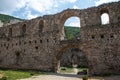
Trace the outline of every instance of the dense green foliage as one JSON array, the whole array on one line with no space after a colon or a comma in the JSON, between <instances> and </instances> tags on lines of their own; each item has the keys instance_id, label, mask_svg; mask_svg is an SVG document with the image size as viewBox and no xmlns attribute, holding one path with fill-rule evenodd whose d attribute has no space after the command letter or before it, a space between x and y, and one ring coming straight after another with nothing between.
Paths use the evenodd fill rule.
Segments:
<instances>
[{"instance_id":1,"label":"dense green foliage","mask_svg":"<svg viewBox=\"0 0 120 80\"><path fill-rule=\"evenodd\" d=\"M3 14L0 14L0 20L4 23L6 23L13 19L23 20L24 19L15 18L15 17Z\"/></svg>"},{"instance_id":2,"label":"dense green foliage","mask_svg":"<svg viewBox=\"0 0 120 80\"><path fill-rule=\"evenodd\" d=\"M80 34L80 28L79 27L75 27L65 26L65 31L66 39L68 39L69 40L74 38Z\"/></svg>"}]
</instances>

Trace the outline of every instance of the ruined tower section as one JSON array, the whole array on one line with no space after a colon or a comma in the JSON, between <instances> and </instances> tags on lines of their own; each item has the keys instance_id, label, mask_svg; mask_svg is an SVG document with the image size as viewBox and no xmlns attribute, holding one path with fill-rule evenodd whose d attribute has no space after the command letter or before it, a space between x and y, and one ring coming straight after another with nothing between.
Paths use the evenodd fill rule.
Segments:
<instances>
[{"instance_id":1,"label":"ruined tower section","mask_svg":"<svg viewBox=\"0 0 120 80\"><path fill-rule=\"evenodd\" d=\"M82 39L85 46L85 47L87 54L88 61L89 67L89 74L93 75L97 75L114 74L120 74L120 11L119 6L120 8L120 2L115 2L117 3L112 3L100 5L100 6L87 9L84 10L84 14L82 14L86 17L84 17L86 24L86 25L81 27L81 39ZM107 13L109 16L109 22L106 24L102 24L101 20L101 16L103 13ZM104 19L105 20L106 20L105 16Z\"/></svg>"}]
</instances>

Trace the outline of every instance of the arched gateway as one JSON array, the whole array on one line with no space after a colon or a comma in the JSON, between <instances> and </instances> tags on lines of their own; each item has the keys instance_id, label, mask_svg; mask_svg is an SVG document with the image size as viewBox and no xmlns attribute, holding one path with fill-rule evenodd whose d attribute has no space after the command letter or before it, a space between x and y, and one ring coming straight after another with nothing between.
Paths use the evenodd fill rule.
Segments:
<instances>
[{"instance_id":1,"label":"arched gateway","mask_svg":"<svg viewBox=\"0 0 120 80\"><path fill-rule=\"evenodd\" d=\"M30 20L25 21L14 24L9 25L2 27L0 27L0 67L18 69L32 69L46 71L52 71L56 72L58 70L59 66L59 60L61 56L63 51L68 48L78 48L82 50L85 54L87 58L89 70L89 74L92 75L116 74L120 74L120 22L120 11L119 6L120 8L120 2L113 2L115 3L110 3L101 5L99 6L81 10L75 9L68 9L56 14L52 15L47 15ZM67 18L74 16L75 16L79 18L80 18L81 27L80 30L80 35L74 39L70 40L65 40L64 37L64 24ZM106 24L102 25L101 22L101 13L105 13L103 12L107 10L109 14L109 24ZM21 29L22 29L25 24L25 27L24 36L22 32L21 34ZM10 29L12 30L12 34L11 36ZM16 62L20 62L17 65ZM16 58L19 57L19 59Z\"/></svg>"},{"instance_id":2,"label":"arched gateway","mask_svg":"<svg viewBox=\"0 0 120 80\"><path fill-rule=\"evenodd\" d=\"M85 47L86 49L85 44L83 45L81 40L79 39L75 39L73 40L62 40L59 45L60 45L56 51L56 55L55 60L56 58L55 63L55 70L56 68L55 72L59 72L60 66L60 60L62 56L64 51L71 48L76 48L81 50L85 53L86 52ZM87 54L84 55L87 57ZM83 46L84 46L84 47L83 48Z\"/></svg>"}]
</instances>

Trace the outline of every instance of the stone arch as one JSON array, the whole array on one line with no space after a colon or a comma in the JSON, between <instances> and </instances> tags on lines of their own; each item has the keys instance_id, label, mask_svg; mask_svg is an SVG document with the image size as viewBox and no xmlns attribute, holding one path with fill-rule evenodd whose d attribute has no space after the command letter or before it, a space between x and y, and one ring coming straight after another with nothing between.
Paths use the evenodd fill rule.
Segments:
<instances>
[{"instance_id":1,"label":"stone arch","mask_svg":"<svg viewBox=\"0 0 120 80\"><path fill-rule=\"evenodd\" d=\"M104 8L100 9L100 15L104 13L108 13L109 15L109 10L107 8Z\"/></svg>"},{"instance_id":2,"label":"stone arch","mask_svg":"<svg viewBox=\"0 0 120 80\"><path fill-rule=\"evenodd\" d=\"M120 24L120 16L118 16L118 21Z\"/></svg>"},{"instance_id":3,"label":"stone arch","mask_svg":"<svg viewBox=\"0 0 120 80\"><path fill-rule=\"evenodd\" d=\"M101 23L102 25L109 24L110 23L110 19L109 10L107 8L104 8L100 9L100 15ZM101 16L106 16L104 18ZM106 22L107 20L109 22ZM103 22L104 20L105 22Z\"/></svg>"},{"instance_id":4,"label":"stone arch","mask_svg":"<svg viewBox=\"0 0 120 80\"><path fill-rule=\"evenodd\" d=\"M44 25L44 21L42 20L40 20L39 23L39 32L40 34L43 30Z\"/></svg>"},{"instance_id":5,"label":"stone arch","mask_svg":"<svg viewBox=\"0 0 120 80\"><path fill-rule=\"evenodd\" d=\"M83 48L82 43L80 47L79 43L73 44L69 44L68 42L68 44L60 48L58 48L60 49L56 51L57 53L55 57L55 72L57 72L58 74L60 67L60 60L62 56L64 51L71 48L78 48L84 52L85 53L86 53L85 49ZM85 54L86 58L87 58L87 54Z\"/></svg>"},{"instance_id":6,"label":"stone arch","mask_svg":"<svg viewBox=\"0 0 120 80\"><path fill-rule=\"evenodd\" d=\"M69 48L79 48L79 46L74 46L76 45L70 46L66 45L68 46L63 47L59 50L57 55L56 56L56 57L59 61L64 51Z\"/></svg>"},{"instance_id":7,"label":"stone arch","mask_svg":"<svg viewBox=\"0 0 120 80\"><path fill-rule=\"evenodd\" d=\"M60 32L60 40L64 40L64 34L65 36L64 31L64 24L67 19L71 17L78 17L81 21L81 18L80 13L81 15L80 11L75 9L76 10L72 9L68 9L64 11L60 14L59 26ZM80 20L81 26L82 24Z\"/></svg>"},{"instance_id":8,"label":"stone arch","mask_svg":"<svg viewBox=\"0 0 120 80\"><path fill-rule=\"evenodd\" d=\"M9 31L9 37L12 37L12 28L10 26Z\"/></svg>"},{"instance_id":9,"label":"stone arch","mask_svg":"<svg viewBox=\"0 0 120 80\"><path fill-rule=\"evenodd\" d=\"M24 35L26 34L26 24L23 24L21 30L21 34Z\"/></svg>"},{"instance_id":10,"label":"stone arch","mask_svg":"<svg viewBox=\"0 0 120 80\"><path fill-rule=\"evenodd\" d=\"M19 66L22 58L21 52L22 54L21 49L17 48L15 52L14 53L14 57L15 55L14 60L15 62L13 63L17 66Z\"/></svg>"}]
</instances>

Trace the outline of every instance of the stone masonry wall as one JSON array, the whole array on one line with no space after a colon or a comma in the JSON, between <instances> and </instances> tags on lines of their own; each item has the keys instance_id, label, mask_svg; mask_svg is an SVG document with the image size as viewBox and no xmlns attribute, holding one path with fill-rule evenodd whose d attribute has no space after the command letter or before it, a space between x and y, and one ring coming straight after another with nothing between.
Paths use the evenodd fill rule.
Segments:
<instances>
[{"instance_id":1,"label":"stone masonry wall","mask_svg":"<svg viewBox=\"0 0 120 80\"><path fill-rule=\"evenodd\" d=\"M113 2L115 3L110 3L101 5L99 6L81 10L77 9L68 9L56 14L52 15L47 15L30 20L29 20L6 26L0 27L0 67L18 69L32 69L46 71L57 71L59 67L59 61L61 57L64 50L69 48L69 46L73 48L79 48L84 52L88 62L89 72L90 75L94 75L115 74L120 74L120 65L119 61L120 57L120 34L120 11L119 6L120 8L120 2ZM61 41L64 41L64 22L65 22L67 18L72 17L72 16L76 16L80 18L81 22L80 40L73 40L72 42L66 41L65 43L61 43ZM101 19L100 18L102 13L107 13L109 14L110 22L109 24L103 25L101 23Z\"/></svg>"}]
</instances>

